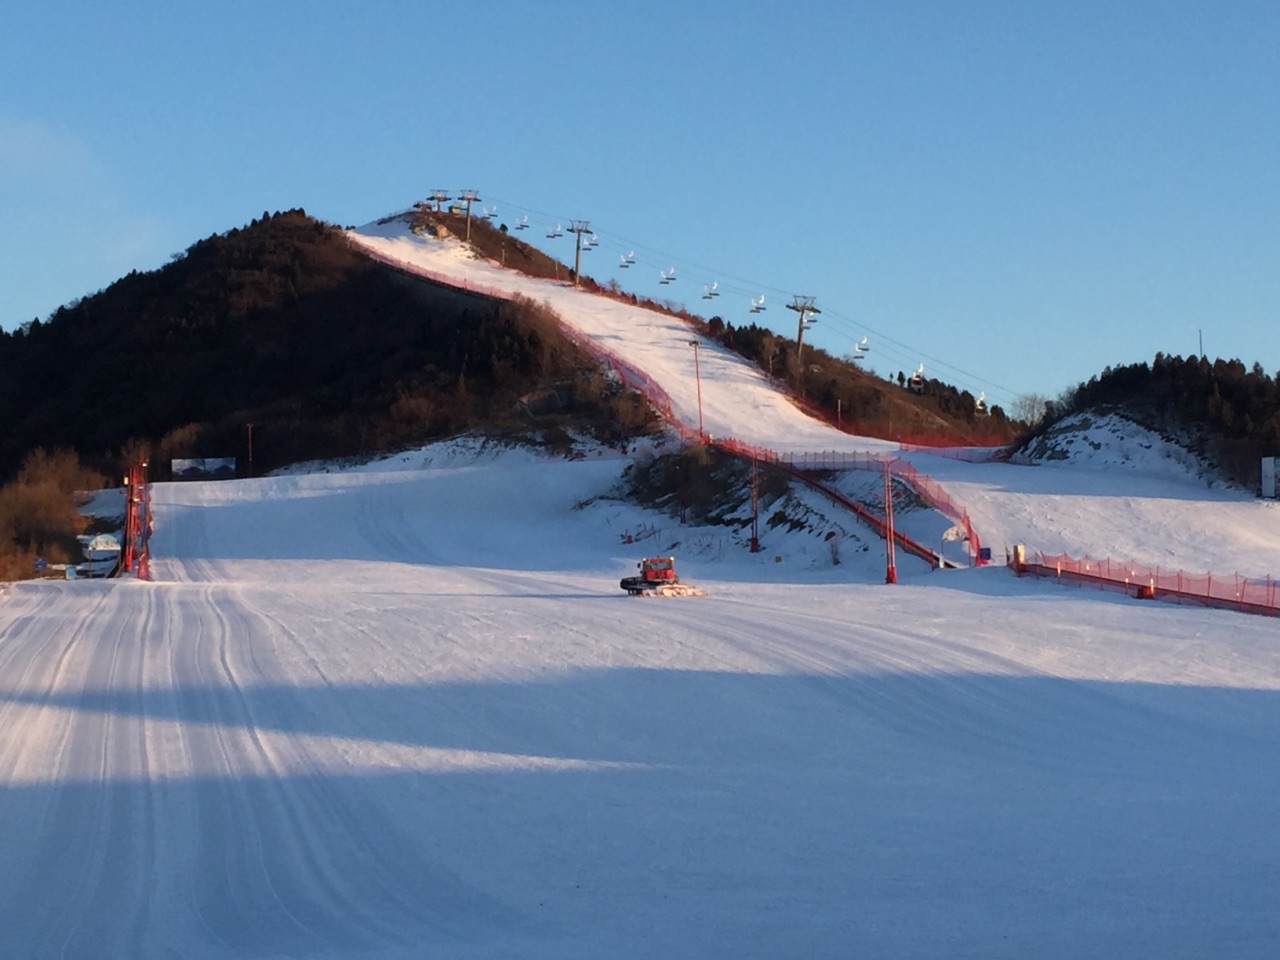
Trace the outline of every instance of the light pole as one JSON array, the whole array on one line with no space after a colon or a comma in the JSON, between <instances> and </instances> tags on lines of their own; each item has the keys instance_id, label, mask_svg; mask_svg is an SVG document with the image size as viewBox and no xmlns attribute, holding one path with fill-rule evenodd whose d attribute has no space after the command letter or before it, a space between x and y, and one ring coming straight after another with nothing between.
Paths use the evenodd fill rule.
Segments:
<instances>
[{"instance_id":1,"label":"light pole","mask_svg":"<svg viewBox=\"0 0 1280 960\"><path fill-rule=\"evenodd\" d=\"M699 341L695 339L687 341L694 351L695 363L695 375L697 390L699 433L700 442L705 444L706 440L706 436L703 423L702 402L700 382Z\"/></svg>"}]
</instances>

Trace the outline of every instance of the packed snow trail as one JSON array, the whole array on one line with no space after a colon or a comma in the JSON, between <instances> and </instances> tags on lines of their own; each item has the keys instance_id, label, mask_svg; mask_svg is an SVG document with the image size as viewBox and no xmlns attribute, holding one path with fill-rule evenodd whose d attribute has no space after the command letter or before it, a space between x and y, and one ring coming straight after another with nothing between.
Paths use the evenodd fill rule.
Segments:
<instances>
[{"instance_id":1,"label":"packed snow trail","mask_svg":"<svg viewBox=\"0 0 1280 960\"><path fill-rule=\"evenodd\" d=\"M1110 455L1108 459L1078 463L1066 477L1051 462L1035 469L1005 464L972 464L922 453L901 455L937 482L969 513L974 527L998 564L1016 543L1035 551L1106 557L1195 574L1213 573L1280 577L1280 507L1219 486L1211 490L1185 466L1186 454L1121 418L1096 417L1093 429L1080 434L1085 456ZM547 280L531 278L474 256L460 241L415 235L402 216L347 232L350 238L374 255L450 284L503 296L521 295L550 305L568 325L656 381L671 398L675 414L686 427L699 423L698 386L702 393L702 416L707 433L791 456L824 453L898 453L897 443L846 434L801 412L758 368L714 341L699 337L681 319ZM689 340L698 338L701 378L695 378Z\"/></svg>"},{"instance_id":2,"label":"packed snow trail","mask_svg":"<svg viewBox=\"0 0 1280 960\"><path fill-rule=\"evenodd\" d=\"M548 280L533 278L476 257L464 243L413 234L402 217L348 231L349 238L376 256L462 288L503 296L520 295L549 305L571 328L624 359L631 366L657 381L670 397L675 414L686 427L702 423L707 434L715 438L730 438L785 454L831 451L860 452L896 452L897 443L848 435L800 410L753 364L713 340L700 337L680 318ZM700 341L698 371L690 345L692 338Z\"/></svg>"},{"instance_id":3,"label":"packed snow trail","mask_svg":"<svg viewBox=\"0 0 1280 960\"><path fill-rule=\"evenodd\" d=\"M600 498L622 463L545 463L517 454L444 468L156 487L155 582L22 583L0 598L0 863L0 955L39 958L461 957L712 956L1264 957L1274 954L1280 802L1280 659L1271 622L1024 584L998 569L914 574L894 589L877 584L877 558L859 555L824 571L808 567L779 532L769 540L784 562L736 551L681 556L681 573L711 593L696 600L634 601L616 587L639 554L620 546L616 532L646 516L627 504Z\"/></svg>"}]
</instances>

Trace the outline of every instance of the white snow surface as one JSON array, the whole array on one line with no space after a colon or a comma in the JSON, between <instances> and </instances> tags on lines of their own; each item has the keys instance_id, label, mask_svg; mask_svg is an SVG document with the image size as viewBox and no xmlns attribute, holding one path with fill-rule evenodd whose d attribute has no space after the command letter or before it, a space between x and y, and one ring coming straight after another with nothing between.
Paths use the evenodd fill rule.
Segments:
<instances>
[{"instance_id":1,"label":"white snow surface","mask_svg":"<svg viewBox=\"0 0 1280 960\"><path fill-rule=\"evenodd\" d=\"M676 414L688 425L698 425L700 385L703 429L714 438L731 437L751 444L766 445L782 453L824 451L893 452L897 445L883 440L850 436L803 413L773 387L759 368L715 342L700 336L680 318L584 291L569 284L529 277L476 256L461 241L414 234L400 217L347 232L351 240L384 257L468 288L527 297L550 306L569 325L658 382L669 393ZM699 341L697 368L690 341Z\"/></svg>"},{"instance_id":2,"label":"white snow surface","mask_svg":"<svg viewBox=\"0 0 1280 960\"><path fill-rule=\"evenodd\" d=\"M1041 460L1034 468L1000 463L977 465L927 454L902 454L966 508L980 539L999 563L1016 543L1044 553L1105 558L1199 575L1280 576L1280 505L1203 479L1187 452L1117 415L1063 423L1055 440L1062 459ZM848 435L799 411L756 367L713 341L701 337L678 318L582 291L568 284L528 277L475 256L463 242L412 233L405 217L393 217L348 232L349 238L380 256L462 287L523 296L549 305L567 325L659 383L671 397L676 414L688 427L698 424L698 383L700 379L704 429L714 437L731 437L787 455L827 452L897 454L896 443ZM700 376L696 378L689 340L698 339ZM921 538L926 545L936 544L936 534Z\"/></svg>"},{"instance_id":3,"label":"white snow surface","mask_svg":"<svg viewBox=\"0 0 1280 960\"><path fill-rule=\"evenodd\" d=\"M838 557L820 535L762 524L763 552L748 553L739 530L687 527L610 496L629 461L607 451L573 462L463 441L407 452L367 466L241 481L155 485L154 581L23 582L0 592L0 956L30 958L649 958L694 957L1273 958L1280 947L1280 637L1276 620L1018 580L1004 566L935 572L899 557L899 584L884 585L884 555L851 527ZM989 542L1035 542L1156 559L1167 551L1193 569L1240 557L1236 566L1275 571L1275 510L1176 466L1131 425L1117 423L1126 452L1022 467L911 457L965 504ZM824 434L753 394L717 403L716 429L777 445ZM616 582L646 553L675 554L682 578L708 591L699 599L629 599ZM665 386L684 354L662 361L646 334L633 357ZM919 510L902 518L921 538L938 536L949 522ZM842 479L875 487L872 473Z\"/></svg>"}]
</instances>

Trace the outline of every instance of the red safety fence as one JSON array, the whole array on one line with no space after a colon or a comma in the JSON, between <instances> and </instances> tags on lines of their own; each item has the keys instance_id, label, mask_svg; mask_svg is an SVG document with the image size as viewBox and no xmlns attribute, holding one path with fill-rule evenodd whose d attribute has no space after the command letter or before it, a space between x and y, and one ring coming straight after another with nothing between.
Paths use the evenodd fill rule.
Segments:
<instances>
[{"instance_id":1,"label":"red safety fence","mask_svg":"<svg viewBox=\"0 0 1280 960\"><path fill-rule=\"evenodd\" d=\"M931 506L952 520L964 530L977 566L985 565L989 561L989 557L984 556L979 536L973 526L966 509L951 497L936 481L917 470L909 463L899 458L890 462L890 472L896 477L905 481Z\"/></svg>"},{"instance_id":2,"label":"red safety fence","mask_svg":"<svg viewBox=\"0 0 1280 960\"><path fill-rule=\"evenodd\" d=\"M1009 440L997 434L921 433L906 435L887 426L863 423L820 406L797 393L789 383L770 377L770 381L774 389L787 396L790 401L812 418L823 422L841 432L854 436L887 440L898 443L901 450L923 452L980 462L1003 459L1009 452Z\"/></svg>"},{"instance_id":3,"label":"red safety fence","mask_svg":"<svg viewBox=\"0 0 1280 960\"><path fill-rule=\"evenodd\" d=\"M1073 558L1066 554L1050 555L1039 553L1034 561L1028 560L1021 548L1017 548L1010 560L1017 575L1027 575L1124 592L1140 598L1192 603L1264 615L1280 615L1280 584L1270 576L1247 578L1237 573L1226 575L1209 573L1191 574L1181 570L1174 571L1106 558Z\"/></svg>"},{"instance_id":4,"label":"red safety fence","mask_svg":"<svg viewBox=\"0 0 1280 960\"><path fill-rule=\"evenodd\" d=\"M883 540L889 537L889 527L887 519L876 514L862 505L846 497L837 490L819 482L815 478L796 469L787 467L781 463L792 475L811 488L849 510L874 529ZM895 528L893 528L893 541L907 551L923 559L934 568L941 566L941 559L937 553Z\"/></svg>"},{"instance_id":5,"label":"red safety fence","mask_svg":"<svg viewBox=\"0 0 1280 960\"><path fill-rule=\"evenodd\" d=\"M141 462L130 467L125 483L126 509L125 518L124 541L122 545L121 573L134 573L140 580L150 580L150 556L149 541L154 526L151 508L150 484L147 477L147 462Z\"/></svg>"},{"instance_id":6,"label":"red safety fence","mask_svg":"<svg viewBox=\"0 0 1280 960\"><path fill-rule=\"evenodd\" d=\"M957 445L954 436L946 444L932 445L919 442L919 438L899 440L899 449L904 452L918 452L973 463L999 462L1008 461L1012 453L1008 446L971 446Z\"/></svg>"},{"instance_id":7,"label":"red safety fence","mask_svg":"<svg viewBox=\"0 0 1280 960\"><path fill-rule=\"evenodd\" d=\"M405 272L431 281L441 285L482 295L487 297L504 300L514 300L518 294L468 280L433 271L427 268L391 256L361 245L361 251L371 258Z\"/></svg>"},{"instance_id":8,"label":"red safety fence","mask_svg":"<svg viewBox=\"0 0 1280 960\"><path fill-rule=\"evenodd\" d=\"M733 439L727 438L715 441L715 446L759 462L779 465L795 473L825 470L870 470L882 472L887 465L891 475L912 487L923 500L964 529L977 566L990 562L984 557L980 540L965 509L933 480L899 457L873 453L834 451L788 455ZM920 550L926 551L937 565L937 555L927 548L914 549L916 545L906 547L919 555ZM823 491L834 499L840 495L834 491L828 491L824 486ZM801 477L807 484L815 485L808 477Z\"/></svg>"}]
</instances>

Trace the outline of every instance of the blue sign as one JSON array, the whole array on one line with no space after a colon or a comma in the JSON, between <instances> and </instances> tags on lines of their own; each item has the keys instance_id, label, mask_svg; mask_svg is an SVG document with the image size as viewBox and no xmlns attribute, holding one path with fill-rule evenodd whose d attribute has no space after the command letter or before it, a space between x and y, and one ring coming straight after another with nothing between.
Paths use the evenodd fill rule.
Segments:
<instances>
[{"instance_id":1,"label":"blue sign","mask_svg":"<svg viewBox=\"0 0 1280 960\"><path fill-rule=\"evenodd\" d=\"M36 572L45 572L47 569L48 563L46 558L44 557L37 556L34 561L34 568Z\"/></svg>"},{"instance_id":2,"label":"blue sign","mask_svg":"<svg viewBox=\"0 0 1280 960\"><path fill-rule=\"evenodd\" d=\"M983 561L990 561L992 557L991 548L989 547L981 547L979 550L979 559Z\"/></svg>"}]
</instances>

